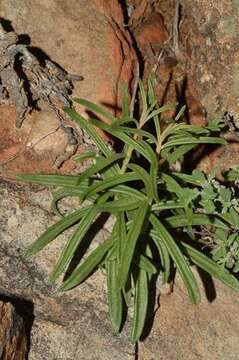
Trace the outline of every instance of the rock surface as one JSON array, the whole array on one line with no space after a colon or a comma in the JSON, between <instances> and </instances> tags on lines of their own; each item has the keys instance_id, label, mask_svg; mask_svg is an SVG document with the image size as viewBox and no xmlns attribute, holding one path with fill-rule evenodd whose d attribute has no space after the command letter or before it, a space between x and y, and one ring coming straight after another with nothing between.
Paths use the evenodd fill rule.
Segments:
<instances>
[{"instance_id":1,"label":"rock surface","mask_svg":"<svg viewBox=\"0 0 239 360\"><path fill-rule=\"evenodd\" d=\"M239 49L238 34L237 30L239 25L239 2L226 0L222 1L215 1L197 0L193 2L193 7L191 0L182 0L183 12L186 16L185 23L189 23L190 31L185 39L188 52L188 68L190 76L193 78L195 86L198 92L200 101L207 112L209 119L217 112L227 111L235 116L235 120L239 118L239 97L238 93L239 83L239 73L238 69Z\"/></svg>"},{"instance_id":2,"label":"rock surface","mask_svg":"<svg viewBox=\"0 0 239 360\"><path fill-rule=\"evenodd\" d=\"M160 307L155 316L153 328L147 340L139 346L140 360L163 360L165 359L176 360L180 359L185 360L209 360L213 359L218 360L235 360L238 358L239 346L237 333L239 332L238 293L231 290L215 280L214 285L207 281L207 296L205 296L205 291L198 275L197 277L201 290L202 299L200 305L195 305L191 304L181 280L177 278L174 292L170 295L165 295L160 298Z\"/></svg>"},{"instance_id":3,"label":"rock surface","mask_svg":"<svg viewBox=\"0 0 239 360\"><path fill-rule=\"evenodd\" d=\"M75 84L73 96L82 97L105 106L113 112L120 107L119 90L119 81L124 80L126 84L130 85L133 77L136 58L130 42L129 33L123 28L123 17L122 10L117 0L109 1L103 0L85 1L87 0L74 1L54 0L50 1L46 0L37 3L33 0L3 0L0 4L0 17L7 30L13 28L20 36L20 41L28 42L32 51L40 61L49 58L70 73L82 75L84 80ZM28 171L31 164L34 171L36 162L39 171L52 171L53 159L55 155L60 156L71 155L69 151L69 140L66 134L62 134L64 138L59 147L56 146L56 138L60 135L51 131L57 121L56 116L53 112L34 112L27 118L25 128L17 132L14 125L15 112L0 106L0 132L5 131L6 138L0 149L0 162L5 164L1 172L5 175L12 178L17 171ZM41 117L41 125L45 120L46 124L39 130L42 136L42 141L38 142L38 146L26 149L26 143L34 143L36 137L30 129ZM73 166L71 162L63 171L71 170ZM68 125L75 126L72 122L65 120ZM85 109L76 107L83 114Z\"/></svg>"},{"instance_id":4,"label":"rock surface","mask_svg":"<svg viewBox=\"0 0 239 360\"><path fill-rule=\"evenodd\" d=\"M0 356L1 360L25 360L27 355L27 339L25 331L25 325L23 320L10 303L5 303L0 301Z\"/></svg>"},{"instance_id":5,"label":"rock surface","mask_svg":"<svg viewBox=\"0 0 239 360\"><path fill-rule=\"evenodd\" d=\"M133 349L129 342L126 334L117 337L113 332L109 321L105 289L105 275L98 271L95 275L80 287L67 293L59 294L54 286L49 286L46 279L58 257L60 250L69 236L69 232L61 236L46 249L29 260L23 259L22 254L24 249L33 241L51 224L58 219L50 211L50 195L49 191L36 187L31 188L14 184L1 183L0 194L1 203L0 214L0 294L32 304L32 306L28 306L28 317L35 317L31 333L31 346L29 360L78 359L91 359L110 360L114 358L119 360L123 359L133 359L130 355ZM106 227L97 237L96 241L100 241L108 235ZM69 210L69 202L64 205L64 211Z\"/></svg>"}]
</instances>

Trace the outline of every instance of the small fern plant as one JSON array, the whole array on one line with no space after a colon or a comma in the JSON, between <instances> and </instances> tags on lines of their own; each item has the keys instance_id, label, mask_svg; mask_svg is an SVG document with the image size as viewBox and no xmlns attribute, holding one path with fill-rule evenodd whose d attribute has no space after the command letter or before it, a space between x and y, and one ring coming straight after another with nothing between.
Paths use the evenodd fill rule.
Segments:
<instances>
[{"instance_id":1,"label":"small fern plant","mask_svg":"<svg viewBox=\"0 0 239 360\"><path fill-rule=\"evenodd\" d=\"M109 311L113 329L118 332L122 329L124 308L133 306L133 318L130 338L132 343L138 342L144 329L149 301L149 290L153 279L160 274L165 284L169 281L172 271L177 270L181 277L192 302L197 304L200 300L200 292L190 265L194 264L232 288L239 291L239 282L230 271L202 251L198 234L201 227L215 234L220 230L226 234L237 233L239 228L239 215L238 210L223 209L220 203L212 205L214 199L206 177L197 169L191 174L176 172L173 165L182 159L185 154L200 144L225 144L225 140L218 136L223 125L222 120L215 120L205 127L189 125L183 121L184 107L180 110L176 117L163 126L160 121L160 114L176 105L166 105L159 107L153 89L153 79L149 78L146 91L139 80L139 92L142 106L138 119L133 118L130 113L129 95L126 88L122 85L122 116L117 118L103 108L84 99L75 99L76 102L85 107L94 115L89 121L72 109L63 109L88 135L98 148L98 153L88 152L76 157L76 161L80 162L88 158L92 158L92 165L78 175L50 175L24 174L17 176L20 180L59 188L53 195L53 206L57 210L57 201L65 197L78 197L80 201L79 209L62 217L59 221L47 229L25 252L26 257L32 256L49 244L60 234L71 227L75 227L49 277L49 282L53 283L59 276L65 273L77 249L99 215L106 213L113 217L114 223L111 235L90 252L86 252L74 270L64 278L60 291L67 291L77 286L84 281L100 266L106 272ZM96 127L118 139L121 145L119 151L112 150L96 131ZM105 118L106 122L99 121L98 116Z\"/></svg>"}]
</instances>

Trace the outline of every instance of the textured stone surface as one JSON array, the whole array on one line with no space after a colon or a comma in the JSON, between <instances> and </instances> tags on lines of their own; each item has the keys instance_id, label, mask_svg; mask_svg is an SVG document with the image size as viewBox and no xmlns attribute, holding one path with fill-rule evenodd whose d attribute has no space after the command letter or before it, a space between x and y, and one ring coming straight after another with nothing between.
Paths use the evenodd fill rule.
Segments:
<instances>
[{"instance_id":1,"label":"textured stone surface","mask_svg":"<svg viewBox=\"0 0 239 360\"><path fill-rule=\"evenodd\" d=\"M36 239L50 224L58 219L49 212L50 200L50 192L43 189L24 187L13 184L0 183L0 197L1 201L0 212L0 294L17 299L22 299L32 304L33 309L28 307L29 317L35 316L32 331L30 359L34 360L43 359L71 359L75 357L80 360L87 359L112 359L112 353L115 359L122 359L122 354L125 350L124 359L130 359L130 354L133 350L128 341L127 334L115 336L112 330L107 311L107 302L105 288L105 275L99 271L85 283L81 286L67 293L59 294L56 290L56 286L48 286L47 278L70 232L60 237L44 250L29 260L25 260L21 255L26 246ZM101 241L109 233L105 229L94 241ZM70 208L67 201L64 206L65 211Z\"/></svg>"},{"instance_id":2,"label":"textured stone surface","mask_svg":"<svg viewBox=\"0 0 239 360\"><path fill-rule=\"evenodd\" d=\"M20 39L30 42L31 48L41 61L48 57L70 73L82 75L85 80L75 83L73 96L82 97L105 106L113 112L120 107L119 91L118 87L120 78L130 85L133 76L135 63L135 55L130 43L130 36L123 26L123 16L121 8L117 0L109 2L105 0L97 0L91 1L81 0L76 2L72 0L68 1L58 0L36 2L35 0L2 0L0 4L0 17L8 29L12 26L15 31L20 35ZM67 135L56 150L56 138L58 134L52 132L56 122L55 114L51 112L38 114L35 112L27 118L25 127L20 131L15 130L14 125L15 111L10 111L4 107L0 107L0 124L8 137L1 147L0 152L0 162L4 162L4 175L12 178L17 171L29 171L26 167L26 163L32 164L32 169L35 170L34 159L38 166L39 171L50 171L54 161L50 156L58 152L64 153L69 143L65 144ZM26 143L34 141L36 137L32 137L31 124L35 124L40 119L47 122L39 131L43 138L34 149L26 148ZM84 108L76 107L83 114ZM65 170L72 168L71 163ZM8 128L4 122L11 124ZM39 152L39 145L43 151ZM32 160L28 162L29 156Z\"/></svg>"},{"instance_id":3,"label":"textured stone surface","mask_svg":"<svg viewBox=\"0 0 239 360\"><path fill-rule=\"evenodd\" d=\"M1 360L25 360L27 353L27 340L24 321L16 311L14 307L9 303L0 302L0 356Z\"/></svg>"},{"instance_id":4,"label":"textured stone surface","mask_svg":"<svg viewBox=\"0 0 239 360\"><path fill-rule=\"evenodd\" d=\"M187 35L184 40L186 44L188 53L188 67L189 73L193 80L199 95L199 99L206 110L210 119L216 112L228 111L234 115L237 120L239 116L239 97L238 93L239 85L239 70L238 66L239 52L238 32L237 31L239 24L239 2L226 0L222 1L215 1L197 0L193 2L193 7L191 0L182 0L183 11L186 16L185 23L188 22Z\"/></svg>"},{"instance_id":5,"label":"textured stone surface","mask_svg":"<svg viewBox=\"0 0 239 360\"><path fill-rule=\"evenodd\" d=\"M238 308L239 306L238 293L233 291L216 281L212 284L207 280L207 298L205 295L205 290L198 275L197 278L200 284L202 299L199 305L192 305L180 278L176 280L176 285L172 294L162 296L160 300L160 307L155 316L153 328L147 340L139 346L139 360L162 360L166 359L175 360L209 360L213 359L218 360L237 360L239 349L238 337L239 325L239 315Z\"/></svg>"}]
</instances>

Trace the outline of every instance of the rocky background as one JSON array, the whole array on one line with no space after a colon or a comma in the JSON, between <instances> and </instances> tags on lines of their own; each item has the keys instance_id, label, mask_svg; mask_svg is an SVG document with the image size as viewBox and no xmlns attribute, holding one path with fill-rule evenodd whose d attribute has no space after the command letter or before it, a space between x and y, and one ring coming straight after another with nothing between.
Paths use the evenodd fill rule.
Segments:
<instances>
[{"instance_id":1,"label":"rocky background","mask_svg":"<svg viewBox=\"0 0 239 360\"><path fill-rule=\"evenodd\" d=\"M107 312L104 274L99 271L88 281L81 286L65 294L59 294L56 287L48 287L47 277L68 234L60 237L49 248L27 261L22 258L23 249L41 234L56 218L50 211L51 192L41 187L21 185L13 181L18 172L69 172L77 170L71 157L74 153L83 151L88 145L84 143L80 130L68 119L63 119L67 127L75 128L73 134L79 144L71 154L67 150L71 139L54 112L44 103L40 103L40 108L29 113L20 130L15 128L16 110L14 104L2 101L0 107L0 301L0 357L4 360L21 360L25 357L31 360L135 359L146 360L180 359L233 360L238 358L239 346L237 336L239 328L238 295L216 282L204 288L202 283L203 301L198 307L191 305L178 278L173 294L160 296L160 308L155 308L154 325L143 343L139 343L138 354L128 341L127 334L128 326L120 336L113 334ZM236 133L239 115L238 100L238 43L239 1L216 1L130 0L126 1L84 0L74 1L50 0L0 0L0 18L7 31L15 31L19 36L19 42L26 44L42 63L49 58L68 72L83 76L83 81L74 83L73 96L82 97L104 105L116 112L121 108L118 93L119 80L123 79L130 88L138 63L141 75L145 78L153 69L157 78L156 91L160 102L180 100L188 105L188 121L195 124L205 124L217 112L228 112L232 118ZM238 165L238 139L236 135L226 150L218 149L203 160L203 166L208 170L220 159L228 166ZM55 161L63 156L65 160L61 168L53 168ZM65 202L65 210L78 205ZM96 241L107 234L107 225ZM84 108L77 108L79 112L84 113ZM147 327L151 328L152 317ZM200 277L205 280L205 274Z\"/></svg>"}]
</instances>

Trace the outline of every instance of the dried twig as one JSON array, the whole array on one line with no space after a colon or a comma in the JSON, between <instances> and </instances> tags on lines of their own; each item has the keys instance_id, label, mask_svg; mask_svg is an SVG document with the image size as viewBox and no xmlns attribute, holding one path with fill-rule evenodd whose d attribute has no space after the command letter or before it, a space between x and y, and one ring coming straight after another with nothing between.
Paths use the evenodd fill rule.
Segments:
<instances>
[{"instance_id":1,"label":"dried twig","mask_svg":"<svg viewBox=\"0 0 239 360\"><path fill-rule=\"evenodd\" d=\"M73 86L71 81L82 80L81 76L69 74L50 60L46 60L43 66L26 45L18 44L18 36L14 31L6 32L0 23L0 98L15 103L17 115L16 122L16 127L20 128L24 120L26 115L33 107L37 103L41 100L49 102L62 103L66 106L71 106L71 101L69 97Z\"/></svg>"},{"instance_id":2,"label":"dried twig","mask_svg":"<svg viewBox=\"0 0 239 360\"><path fill-rule=\"evenodd\" d=\"M173 27L172 31L173 39L173 47L175 54L177 54L179 50L179 33L180 15L180 4L178 0L175 0L175 9L173 21Z\"/></svg>"},{"instance_id":3,"label":"dried twig","mask_svg":"<svg viewBox=\"0 0 239 360\"><path fill-rule=\"evenodd\" d=\"M131 101L130 106L130 117L133 118L134 112L135 102L138 88L139 80L140 71L139 68L139 64L140 63L136 62L136 65L134 77L134 83L133 88Z\"/></svg>"}]
</instances>

